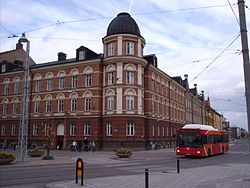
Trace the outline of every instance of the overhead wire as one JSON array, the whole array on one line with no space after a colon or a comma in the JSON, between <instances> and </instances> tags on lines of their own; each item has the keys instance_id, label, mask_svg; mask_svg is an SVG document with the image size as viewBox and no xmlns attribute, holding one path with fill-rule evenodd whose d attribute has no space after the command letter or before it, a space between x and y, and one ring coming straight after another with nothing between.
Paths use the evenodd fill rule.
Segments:
<instances>
[{"instance_id":1,"label":"overhead wire","mask_svg":"<svg viewBox=\"0 0 250 188\"><path fill-rule=\"evenodd\" d=\"M227 0L230 7L236 20L240 27L240 22L233 9L231 4L229 0Z\"/></svg>"},{"instance_id":2,"label":"overhead wire","mask_svg":"<svg viewBox=\"0 0 250 188\"><path fill-rule=\"evenodd\" d=\"M216 56L212 62L211 62L201 71L190 81L190 83L196 79L207 69L222 55L239 37L240 36L240 32L235 38L234 40L230 42L230 44L226 47Z\"/></svg>"}]
</instances>

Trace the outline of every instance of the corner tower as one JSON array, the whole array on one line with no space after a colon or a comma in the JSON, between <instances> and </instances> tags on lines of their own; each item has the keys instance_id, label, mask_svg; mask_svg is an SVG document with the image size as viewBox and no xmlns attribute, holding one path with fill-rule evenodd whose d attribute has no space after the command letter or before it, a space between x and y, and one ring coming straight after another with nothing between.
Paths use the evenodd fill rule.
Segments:
<instances>
[{"instance_id":1,"label":"corner tower","mask_svg":"<svg viewBox=\"0 0 250 188\"><path fill-rule=\"evenodd\" d=\"M103 118L104 124L107 123L106 128L106 135L103 135L104 140L121 140L130 143L131 140L143 141L144 137L144 120L145 122L144 113L144 71L148 62L143 57L143 49L145 45L145 40L141 35L139 27L133 18L127 13L118 13L117 17L112 20L107 29L107 34L103 39L104 61L103 74ZM116 132L112 132L112 130L116 130Z\"/></svg>"}]
</instances>

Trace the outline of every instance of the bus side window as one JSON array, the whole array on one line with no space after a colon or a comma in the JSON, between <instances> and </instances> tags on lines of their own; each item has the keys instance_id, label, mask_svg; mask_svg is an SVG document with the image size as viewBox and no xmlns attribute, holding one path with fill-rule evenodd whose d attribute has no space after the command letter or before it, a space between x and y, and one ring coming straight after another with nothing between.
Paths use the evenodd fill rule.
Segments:
<instances>
[{"instance_id":1,"label":"bus side window","mask_svg":"<svg viewBox=\"0 0 250 188\"><path fill-rule=\"evenodd\" d=\"M207 144L207 135L202 135L201 140L202 145L203 144Z\"/></svg>"}]
</instances>

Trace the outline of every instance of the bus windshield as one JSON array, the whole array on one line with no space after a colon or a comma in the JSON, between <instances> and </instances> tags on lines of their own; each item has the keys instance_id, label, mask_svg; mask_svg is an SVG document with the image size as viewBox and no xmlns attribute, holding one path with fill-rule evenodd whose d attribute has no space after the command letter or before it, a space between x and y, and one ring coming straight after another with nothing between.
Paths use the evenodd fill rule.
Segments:
<instances>
[{"instance_id":1,"label":"bus windshield","mask_svg":"<svg viewBox=\"0 0 250 188\"><path fill-rule=\"evenodd\" d=\"M184 134L186 135L182 134L179 134L181 135L178 135L177 146L182 147L203 147L201 136L202 135L192 135L186 134L188 135Z\"/></svg>"}]
</instances>

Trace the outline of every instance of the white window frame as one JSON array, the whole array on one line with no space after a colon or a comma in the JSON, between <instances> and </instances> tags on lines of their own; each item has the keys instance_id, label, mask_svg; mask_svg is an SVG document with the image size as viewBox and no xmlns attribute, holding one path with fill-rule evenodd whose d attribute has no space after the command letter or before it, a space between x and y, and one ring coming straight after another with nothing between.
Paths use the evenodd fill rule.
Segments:
<instances>
[{"instance_id":1,"label":"white window frame","mask_svg":"<svg viewBox=\"0 0 250 188\"><path fill-rule=\"evenodd\" d=\"M77 132L76 128L76 124L77 123L73 122L71 123L70 124L70 136L76 136L76 130Z\"/></svg>"},{"instance_id":2,"label":"white window frame","mask_svg":"<svg viewBox=\"0 0 250 188\"><path fill-rule=\"evenodd\" d=\"M129 84L134 84L134 80L135 74L134 76L135 72L133 71L126 71L126 83Z\"/></svg>"},{"instance_id":3,"label":"white window frame","mask_svg":"<svg viewBox=\"0 0 250 188\"><path fill-rule=\"evenodd\" d=\"M34 101L34 113L39 113L40 111L40 101Z\"/></svg>"},{"instance_id":4,"label":"white window frame","mask_svg":"<svg viewBox=\"0 0 250 188\"><path fill-rule=\"evenodd\" d=\"M106 136L112 136L112 123L110 122L109 121L106 125Z\"/></svg>"},{"instance_id":5,"label":"white window frame","mask_svg":"<svg viewBox=\"0 0 250 188\"><path fill-rule=\"evenodd\" d=\"M134 42L126 42L126 55L134 55Z\"/></svg>"},{"instance_id":6,"label":"white window frame","mask_svg":"<svg viewBox=\"0 0 250 188\"><path fill-rule=\"evenodd\" d=\"M16 124L12 124L11 129L11 135L14 136L18 133L16 132L17 130L17 128Z\"/></svg>"},{"instance_id":7,"label":"white window frame","mask_svg":"<svg viewBox=\"0 0 250 188\"><path fill-rule=\"evenodd\" d=\"M52 101L50 100L46 100L46 105L45 103L46 107L46 113L50 113L52 108Z\"/></svg>"},{"instance_id":8,"label":"white window frame","mask_svg":"<svg viewBox=\"0 0 250 188\"><path fill-rule=\"evenodd\" d=\"M51 91L53 88L52 83L53 85L53 82L51 78L49 79L47 79L47 91Z\"/></svg>"},{"instance_id":9,"label":"white window frame","mask_svg":"<svg viewBox=\"0 0 250 188\"><path fill-rule=\"evenodd\" d=\"M33 136L37 136L38 134L38 124L36 123L34 123L32 127L33 127L32 132Z\"/></svg>"},{"instance_id":10,"label":"white window frame","mask_svg":"<svg viewBox=\"0 0 250 188\"><path fill-rule=\"evenodd\" d=\"M40 89L41 84L41 80L35 80L35 92L40 92L40 91L41 87Z\"/></svg>"},{"instance_id":11,"label":"white window frame","mask_svg":"<svg viewBox=\"0 0 250 188\"><path fill-rule=\"evenodd\" d=\"M113 85L114 83L114 72L109 72L107 73L108 81L108 85Z\"/></svg>"},{"instance_id":12,"label":"white window frame","mask_svg":"<svg viewBox=\"0 0 250 188\"><path fill-rule=\"evenodd\" d=\"M126 110L134 110L134 106L136 106L134 104L135 100L134 96L126 96Z\"/></svg>"},{"instance_id":13,"label":"white window frame","mask_svg":"<svg viewBox=\"0 0 250 188\"><path fill-rule=\"evenodd\" d=\"M90 136L91 132L91 126L90 122L85 122L84 125L84 136Z\"/></svg>"},{"instance_id":14,"label":"white window frame","mask_svg":"<svg viewBox=\"0 0 250 188\"><path fill-rule=\"evenodd\" d=\"M79 50L79 60L83 60L87 57L86 56L85 50L81 50L80 52Z\"/></svg>"},{"instance_id":15,"label":"white window frame","mask_svg":"<svg viewBox=\"0 0 250 188\"><path fill-rule=\"evenodd\" d=\"M2 64L1 72L3 73L6 72L6 64Z\"/></svg>"},{"instance_id":16,"label":"white window frame","mask_svg":"<svg viewBox=\"0 0 250 188\"><path fill-rule=\"evenodd\" d=\"M72 98L71 101L71 110L72 112L76 112L77 110L77 99L76 98Z\"/></svg>"},{"instance_id":17,"label":"white window frame","mask_svg":"<svg viewBox=\"0 0 250 188\"><path fill-rule=\"evenodd\" d=\"M45 136L49 136L50 134L50 123L45 123L44 126L44 134Z\"/></svg>"},{"instance_id":18,"label":"white window frame","mask_svg":"<svg viewBox=\"0 0 250 188\"><path fill-rule=\"evenodd\" d=\"M85 106L84 110L87 111L91 111L91 97L87 97L86 99L85 97Z\"/></svg>"},{"instance_id":19,"label":"white window frame","mask_svg":"<svg viewBox=\"0 0 250 188\"><path fill-rule=\"evenodd\" d=\"M72 75L72 79L71 86L73 88L77 88L78 82L78 78L75 74L73 77Z\"/></svg>"},{"instance_id":20,"label":"white window frame","mask_svg":"<svg viewBox=\"0 0 250 188\"><path fill-rule=\"evenodd\" d=\"M107 99L107 110L111 111L114 110L114 96L108 96Z\"/></svg>"},{"instance_id":21,"label":"white window frame","mask_svg":"<svg viewBox=\"0 0 250 188\"><path fill-rule=\"evenodd\" d=\"M9 83L4 83L4 95L8 95L9 93Z\"/></svg>"},{"instance_id":22,"label":"white window frame","mask_svg":"<svg viewBox=\"0 0 250 188\"><path fill-rule=\"evenodd\" d=\"M2 136L6 135L6 125L2 125L1 128L1 134Z\"/></svg>"},{"instance_id":23,"label":"white window frame","mask_svg":"<svg viewBox=\"0 0 250 188\"><path fill-rule=\"evenodd\" d=\"M18 94L19 92L19 83L20 82L16 81L14 83L14 94Z\"/></svg>"},{"instance_id":24,"label":"white window frame","mask_svg":"<svg viewBox=\"0 0 250 188\"><path fill-rule=\"evenodd\" d=\"M63 112L64 110L64 99L58 99L58 112Z\"/></svg>"},{"instance_id":25,"label":"white window frame","mask_svg":"<svg viewBox=\"0 0 250 188\"><path fill-rule=\"evenodd\" d=\"M7 115L8 113L8 103L3 103L3 115Z\"/></svg>"},{"instance_id":26,"label":"white window frame","mask_svg":"<svg viewBox=\"0 0 250 188\"><path fill-rule=\"evenodd\" d=\"M17 113L18 108L18 104L19 103L15 102L13 104L13 115L16 115Z\"/></svg>"},{"instance_id":27,"label":"white window frame","mask_svg":"<svg viewBox=\"0 0 250 188\"><path fill-rule=\"evenodd\" d=\"M65 85L65 78L63 77L59 77L59 88L60 90L64 89Z\"/></svg>"},{"instance_id":28,"label":"white window frame","mask_svg":"<svg viewBox=\"0 0 250 188\"><path fill-rule=\"evenodd\" d=\"M92 86L92 74L86 74L85 77L85 86L87 87Z\"/></svg>"},{"instance_id":29,"label":"white window frame","mask_svg":"<svg viewBox=\"0 0 250 188\"><path fill-rule=\"evenodd\" d=\"M135 126L134 122L130 121L129 120L126 124L126 135L129 136L135 136Z\"/></svg>"},{"instance_id":30,"label":"white window frame","mask_svg":"<svg viewBox=\"0 0 250 188\"><path fill-rule=\"evenodd\" d=\"M114 56L115 55L114 51L115 53L115 45L112 41L112 43L109 43L108 46L108 56Z\"/></svg>"}]
</instances>

